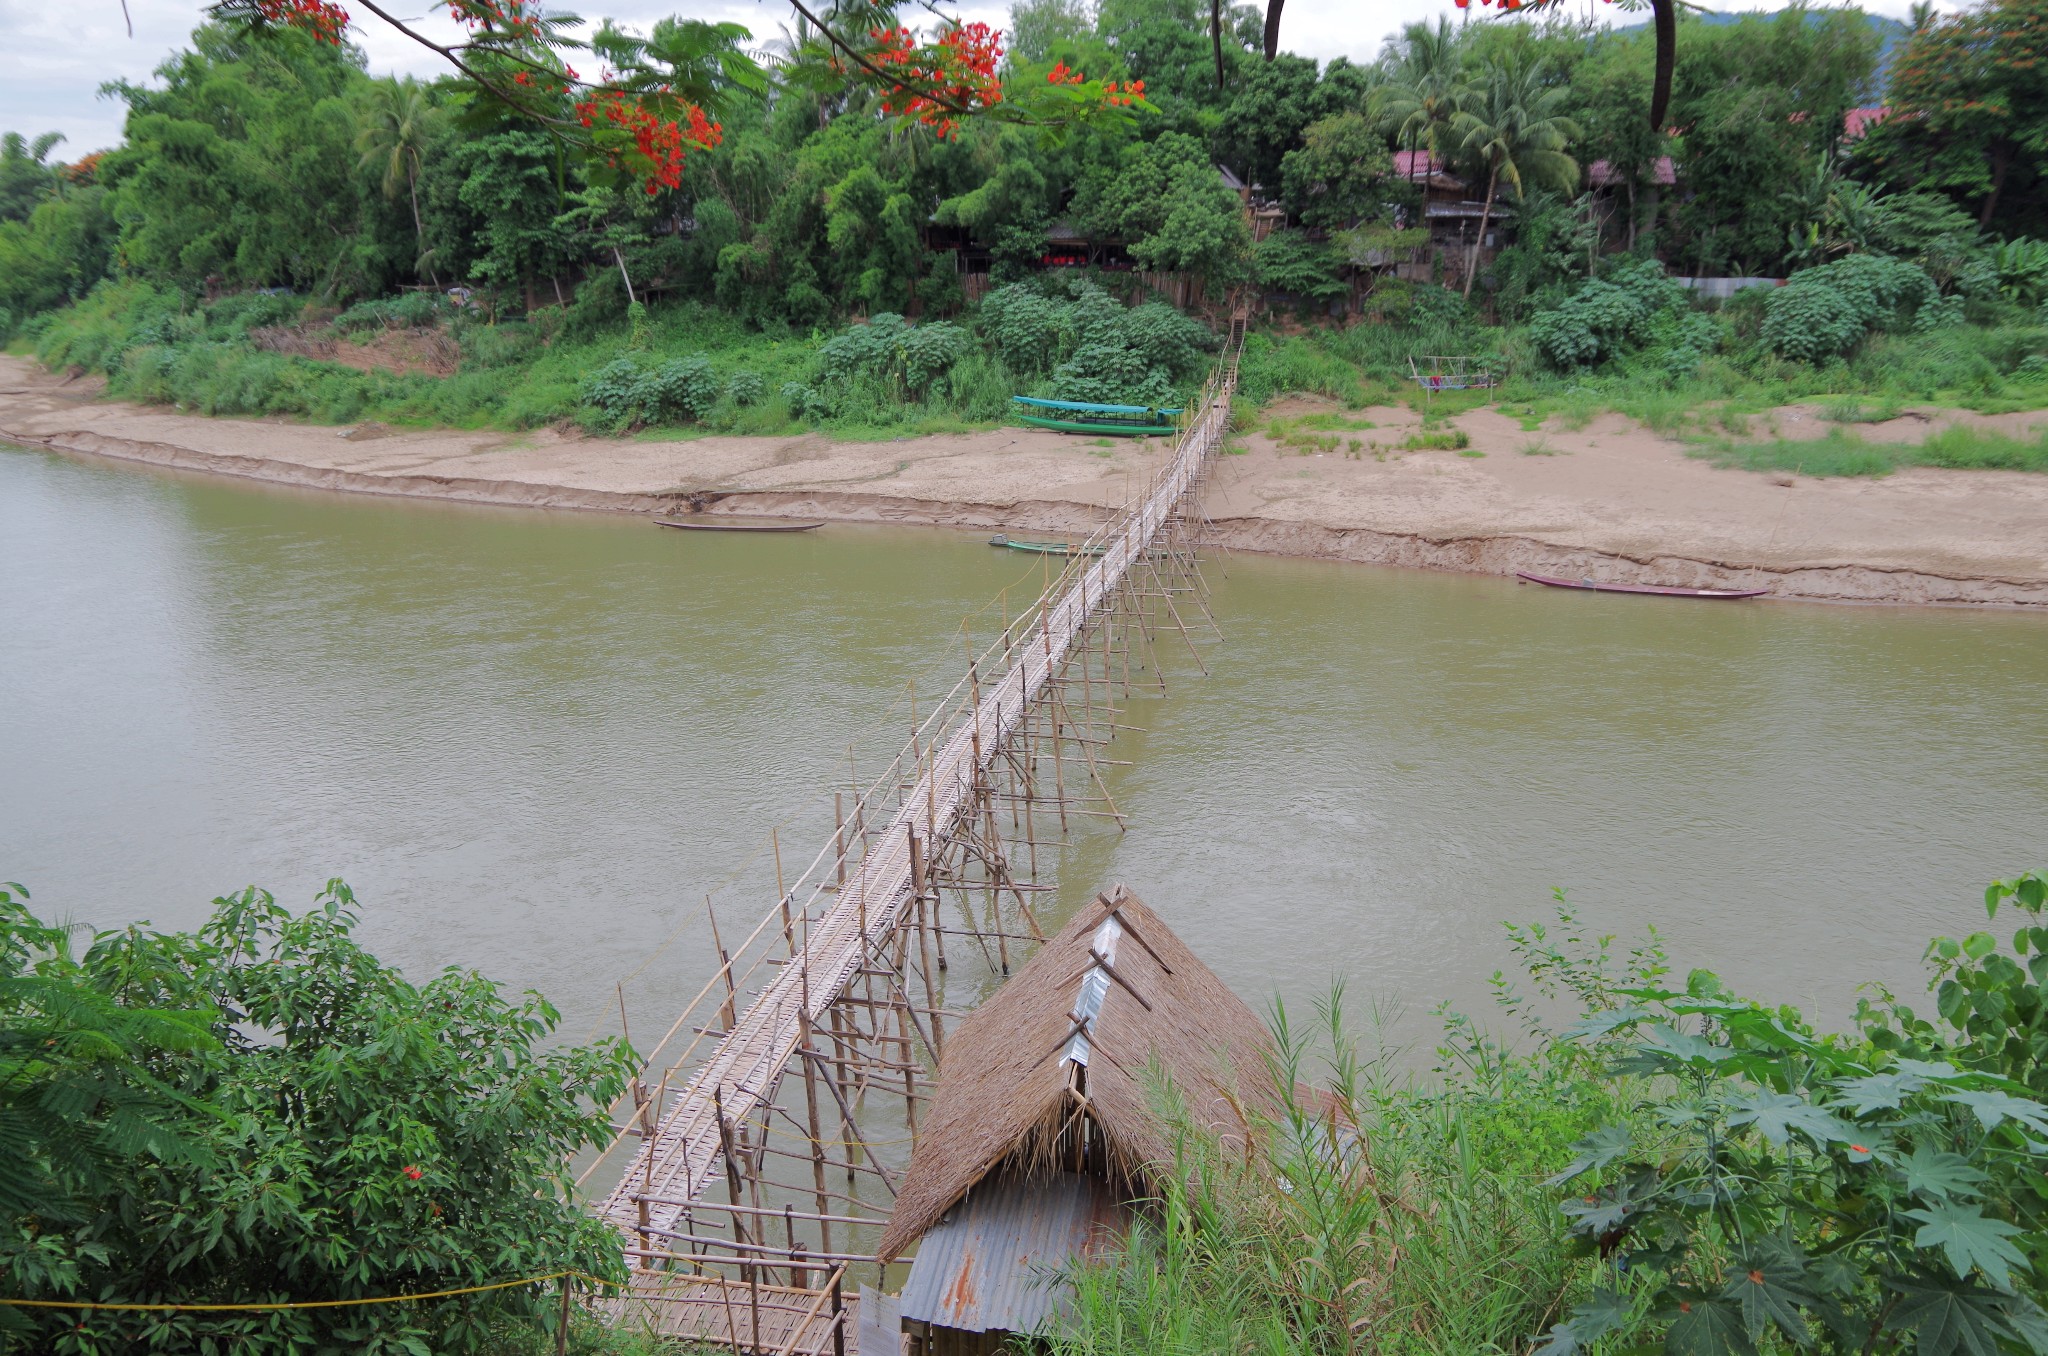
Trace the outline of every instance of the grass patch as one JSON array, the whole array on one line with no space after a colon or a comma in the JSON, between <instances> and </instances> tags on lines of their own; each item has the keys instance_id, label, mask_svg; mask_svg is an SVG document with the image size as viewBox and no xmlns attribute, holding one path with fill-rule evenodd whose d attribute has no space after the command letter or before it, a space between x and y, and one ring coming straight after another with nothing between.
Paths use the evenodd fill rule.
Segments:
<instances>
[{"instance_id":1,"label":"grass patch","mask_svg":"<svg viewBox=\"0 0 2048 1356\"><path fill-rule=\"evenodd\" d=\"M1955 425L1936 432L1921 444L1874 444L1838 428L1818 439L1739 443L1725 441L1690 449L1690 455L1706 458L1717 465L1757 471L1788 472L1816 477L1885 476L1906 465L1973 470L2010 470L2048 473L2048 430L2029 440Z\"/></svg>"},{"instance_id":2,"label":"grass patch","mask_svg":"<svg viewBox=\"0 0 2048 1356\"><path fill-rule=\"evenodd\" d=\"M1832 398L1823 404L1823 417L1831 422L1845 424L1885 422L1900 416L1903 406L1899 400L1890 398L1872 401L1858 395L1845 395Z\"/></svg>"},{"instance_id":3,"label":"grass patch","mask_svg":"<svg viewBox=\"0 0 2048 1356\"><path fill-rule=\"evenodd\" d=\"M1457 428L1443 428L1435 430L1423 430L1411 434L1398 445L1404 450L1426 450L1461 451L1470 447L1470 436L1465 430Z\"/></svg>"}]
</instances>

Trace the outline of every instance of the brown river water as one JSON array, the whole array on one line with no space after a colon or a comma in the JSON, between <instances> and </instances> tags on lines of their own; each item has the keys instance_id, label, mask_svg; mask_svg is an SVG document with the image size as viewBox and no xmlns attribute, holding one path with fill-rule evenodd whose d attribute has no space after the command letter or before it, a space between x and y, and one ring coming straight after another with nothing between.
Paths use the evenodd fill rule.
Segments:
<instances>
[{"instance_id":1,"label":"brown river water","mask_svg":"<svg viewBox=\"0 0 2048 1356\"><path fill-rule=\"evenodd\" d=\"M622 978L636 1035L664 1026L708 973L704 896L716 887L727 932L773 902L768 831L807 861L835 778L901 731L910 690L948 687L1000 590L1034 593L1042 564L956 532L830 526L815 535L743 538L659 532L641 520L332 496L214 481L0 449L0 878L26 883L45 917L190 927L215 895L253 882L301 905L332 875L356 888L368 942L416 976L460 964L551 996L574 1037L615 1022ZM1560 887L1593 926L1632 938L1654 924L1680 967L1713 967L1743 990L1842 1018L1867 980L1914 989L1927 936L1982 927L1984 882L2048 863L2048 617L1987 611L1705 603L1561 593L1490 579L1236 556L1210 566L1222 642L1167 667L1167 693L1132 701L1112 783L1130 831L1091 827L1062 854L1055 920L1109 882L1125 881L1251 1002L1306 1003L1343 978L1354 1017L1389 1012L1397 1039L1426 1042L1439 1000L1484 1012L1489 974L1509 961L1500 921L1545 918ZM955 966L952 984L987 987L981 968Z\"/></svg>"}]
</instances>

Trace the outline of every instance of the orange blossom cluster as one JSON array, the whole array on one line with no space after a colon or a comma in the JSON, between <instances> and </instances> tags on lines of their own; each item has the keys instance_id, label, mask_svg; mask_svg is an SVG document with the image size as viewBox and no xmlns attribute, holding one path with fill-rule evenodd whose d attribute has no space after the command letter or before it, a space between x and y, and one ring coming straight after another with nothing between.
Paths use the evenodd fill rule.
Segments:
<instances>
[{"instance_id":1,"label":"orange blossom cluster","mask_svg":"<svg viewBox=\"0 0 2048 1356\"><path fill-rule=\"evenodd\" d=\"M339 45L350 20L348 12L339 5L322 0L256 0L256 9L264 21L276 25L304 29L320 41Z\"/></svg>"},{"instance_id":2,"label":"orange blossom cluster","mask_svg":"<svg viewBox=\"0 0 2048 1356\"><path fill-rule=\"evenodd\" d=\"M722 141L722 125L708 121L701 107L690 106L687 126L665 118L618 90L607 90L574 104L581 125L589 129L601 121L630 133L636 150L650 168L644 189L651 197L663 188L680 187L686 141L709 150ZM619 164L617 155L607 157L612 168Z\"/></svg>"},{"instance_id":3,"label":"orange blossom cluster","mask_svg":"<svg viewBox=\"0 0 2048 1356\"><path fill-rule=\"evenodd\" d=\"M933 44L920 46L907 28L877 29L870 34L879 46L872 59L876 66L890 71L899 79L882 98L883 109L890 114L912 116L933 127L941 138L950 137L956 126L955 111L995 105L1003 98L996 66L1002 54L999 32L980 22L952 27Z\"/></svg>"}]
</instances>

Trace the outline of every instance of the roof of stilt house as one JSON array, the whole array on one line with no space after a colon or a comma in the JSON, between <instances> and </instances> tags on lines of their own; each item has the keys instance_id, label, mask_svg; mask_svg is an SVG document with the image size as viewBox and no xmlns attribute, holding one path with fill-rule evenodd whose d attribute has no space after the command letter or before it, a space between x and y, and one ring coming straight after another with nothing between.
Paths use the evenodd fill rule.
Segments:
<instances>
[{"instance_id":1,"label":"roof of stilt house","mask_svg":"<svg viewBox=\"0 0 2048 1356\"><path fill-rule=\"evenodd\" d=\"M1247 1108L1260 1115L1275 1109L1266 1025L1139 900L1120 886L1090 903L968 1018L945 1035L938 1083L931 1107L921 1115L916 1146L878 1252L884 1258L898 1257L999 1163L1055 1169L1050 1157L1063 1129L1086 1107L1118 1169L1135 1178L1171 1158L1170 1132L1157 1115L1146 1071L1155 1064L1179 1093L1192 1119L1227 1138L1243 1139L1247 1132ZM1075 1065L1085 1066L1085 1098L1075 1090Z\"/></svg>"}]
</instances>

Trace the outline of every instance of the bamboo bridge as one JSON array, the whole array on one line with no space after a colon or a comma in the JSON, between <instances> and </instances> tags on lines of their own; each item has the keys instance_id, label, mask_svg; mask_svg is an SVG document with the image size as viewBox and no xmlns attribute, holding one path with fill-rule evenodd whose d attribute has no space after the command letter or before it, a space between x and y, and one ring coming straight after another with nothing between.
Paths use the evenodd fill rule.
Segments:
<instances>
[{"instance_id":1,"label":"bamboo bridge","mask_svg":"<svg viewBox=\"0 0 2048 1356\"><path fill-rule=\"evenodd\" d=\"M1196 550L1202 487L1227 430L1245 324L1233 319L1214 376L1185 413L1169 456L1140 494L1066 557L1064 570L969 663L954 689L913 722L909 740L867 785L836 795L833 834L794 882L783 881L776 843L776 902L732 952L714 939L720 968L648 1055L629 1093L611 1109L618 1135L581 1180L608 1189L596 1210L617 1229L636 1279L632 1297L614 1306L614 1321L746 1351L809 1352L850 1348L854 1301L840 1293L848 1267L877 1260L856 1245L885 1219L896 1176L873 1124L916 1130L919 1107L946 1043L942 975L964 949L1002 974L1044 935L1031 900L1055 887L1037 881L1037 849L1079 817L1124 824L1104 779L1117 716L1135 681L1159 683L1160 646L1180 640L1199 666L1196 631L1212 627ZM878 1118L876 1099L901 1108Z\"/></svg>"}]
</instances>

